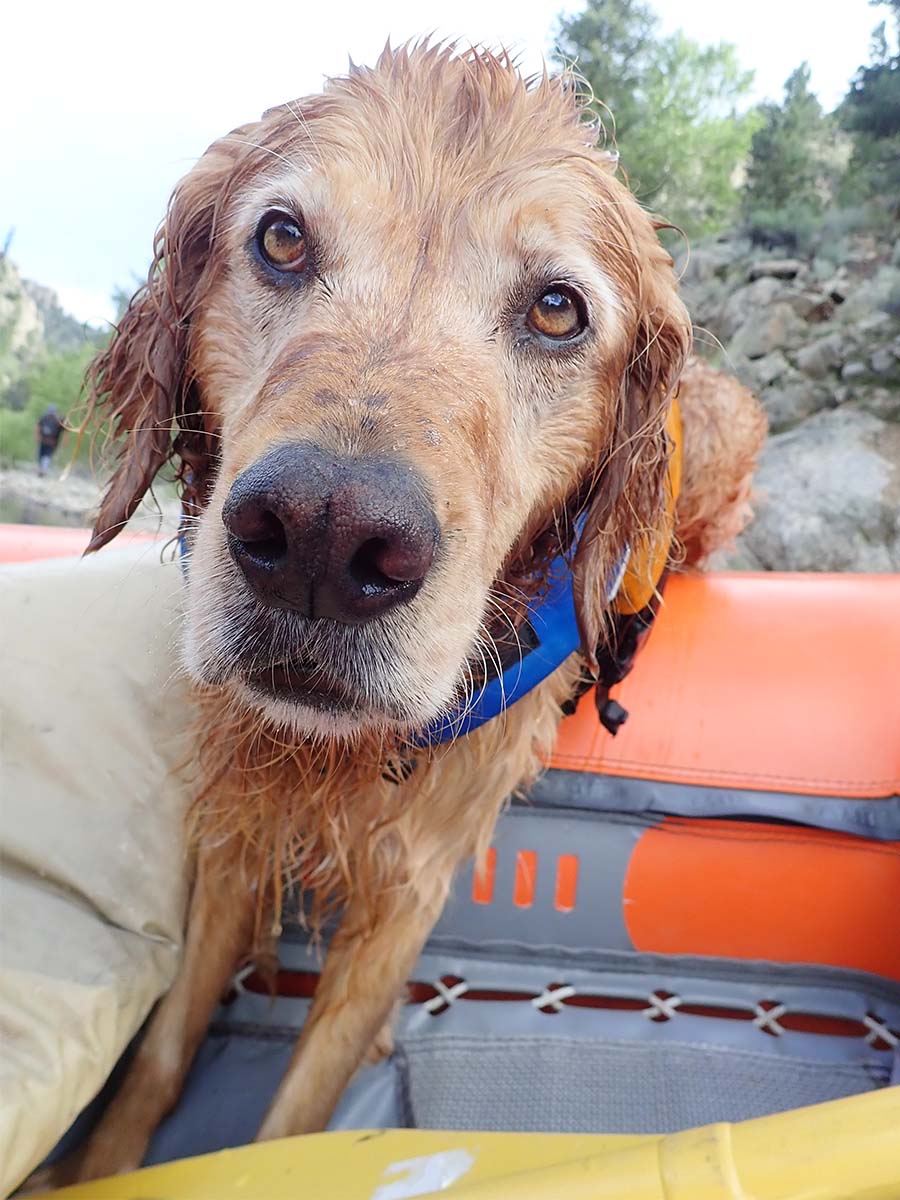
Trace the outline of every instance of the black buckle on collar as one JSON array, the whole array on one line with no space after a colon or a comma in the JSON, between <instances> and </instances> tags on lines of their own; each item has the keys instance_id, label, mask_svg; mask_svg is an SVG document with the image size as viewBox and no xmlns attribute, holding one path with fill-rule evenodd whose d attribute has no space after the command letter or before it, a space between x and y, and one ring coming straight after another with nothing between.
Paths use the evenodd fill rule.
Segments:
<instances>
[{"instance_id":1,"label":"black buckle on collar","mask_svg":"<svg viewBox=\"0 0 900 1200\"><path fill-rule=\"evenodd\" d=\"M667 573L664 572L657 585L655 594L644 608L633 614L616 614L613 630L608 642L598 649L599 672L595 690L595 700L601 724L614 736L629 717L629 712L609 695L611 689L622 681L633 668L635 658L646 640L653 626L659 607Z\"/></svg>"},{"instance_id":2,"label":"black buckle on collar","mask_svg":"<svg viewBox=\"0 0 900 1200\"><path fill-rule=\"evenodd\" d=\"M574 696L560 707L565 715L573 713L581 696L591 688L595 688L595 702L601 724L614 737L629 718L629 711L610 696L611 689L621 682L633 668L635 659L651 630L658 611L667 575L665 571L657 584L656 593L647 605L638 612L629 614L616 613L609 639L598 648L597 657L599 669L596 675L584 669L576 687Z\"/></svg>"}]
</instances>

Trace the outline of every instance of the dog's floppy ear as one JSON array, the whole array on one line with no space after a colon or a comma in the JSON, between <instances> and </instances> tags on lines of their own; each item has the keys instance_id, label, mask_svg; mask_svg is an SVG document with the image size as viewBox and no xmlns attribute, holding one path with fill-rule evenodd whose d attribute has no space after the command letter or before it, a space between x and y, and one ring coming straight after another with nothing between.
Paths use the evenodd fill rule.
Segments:
<instances>
[{"instance_id":1,"label":"dog's floppy ear","mask_svg":"<svg viewBox=\"0 0 900 1200\"><path fill-rule=\"evenodd\" d=\"M211 431L206 429L191 370L191 321L210 279L213 261L212 247L218 217L238 160L246 151L245 130L240 130L213 144L176 188L154 243L154 256L147 282L135 293L108 346L88 369L89 418L108 423L108 436L116 448L115 468L99 509L88 551L96 550L114 538L138 506L162 464L176 460L176 472L183 485L186 506L202 502L212 469Z\"/></svg>"},{"instance_id":2,"label":"dog's floppy ear","mask_svg":"<svg viewBox=\"0 0 900 1200\"><path fill-rule=\"evenodd\" d=\"M654 543L671 536L668 467L673 446L665 428L670 405L691 345L691 327L687 313L677 294L672 260L658 240L654 226L632 200L636 219L631 229L627 294L633 295L636 306L631 315L634 334L616 386L612 388L613 417L611 438L607 438L587 486L586 518L573 564L574 594L583 656L591 668L596 668L596 652L605 635L606 596L611 577L629 548L634 561L650 562Z\"/></svg>"}]
</instances>

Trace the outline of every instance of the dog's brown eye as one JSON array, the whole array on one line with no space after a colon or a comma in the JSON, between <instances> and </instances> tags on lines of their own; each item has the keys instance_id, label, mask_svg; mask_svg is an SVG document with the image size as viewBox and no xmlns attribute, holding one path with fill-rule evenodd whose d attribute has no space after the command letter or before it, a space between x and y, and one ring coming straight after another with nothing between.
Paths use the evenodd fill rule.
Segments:
<instances>
[{"instance_id":1,"label":"dog's brown eye","mask_svg":"<svg viewBox=\"0 0 900 1200\"><path fill-rule=\"evenodd\" d=\"M272 213L264 217L257 230L257 244L261 255L268 264L278 270L295 272L301 270L305 265L307 256L306 239L300 226L292 217L281 213Z\"/></svg>"},{"instance_id":2,"label":"dog's brown eye","mask_svg":"<svg viewBox=\"0 0 900 1200\"><path fill-rule=\"evenodd\" d=\"M566 285L551 285L530 308L527 315L527 323L532 330L548 338L559 340L570 339L582 332L586 325L586 316L583 303L578 295Z\"/></svg>"}]
</instances>

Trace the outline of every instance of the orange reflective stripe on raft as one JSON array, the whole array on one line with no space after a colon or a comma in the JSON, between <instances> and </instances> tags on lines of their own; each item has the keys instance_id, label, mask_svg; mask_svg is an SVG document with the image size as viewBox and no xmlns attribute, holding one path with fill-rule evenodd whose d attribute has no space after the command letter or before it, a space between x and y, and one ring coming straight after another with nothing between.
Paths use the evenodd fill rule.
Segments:
<instances>
[{"instance_id":1,"label":"orange reflective stripe on raft","mask_svg":"<svg viewBox=\"0 0 900 1200\"><path fill-rule=\"evenodd\" d=\"M613 693L631 715L615 739L600 726L590 692L583 698L576 713L563 722L557 745L546 761L552 767L669 782L766 791L865 798L890 796L900 790L900 576L726 573L670 578L655 626L630 675Z\"/></svg>"},{"instance_id":2,"label":"orange reflective stripe on raft","mask_svg":"<svg viewBox=\"0 0 900 1200\"><path fill-rule=\"evenodd\" d=\"M14 563L63 557L72 557L82 555L90 540L90 531L84 528L7 524L0 524L0 562ZM172 535L125 531L116 538L116 546L167 539Z\"/></svg>"},{"instance_id":3,"label":"orange reflective stripe on raft","mask_svg":"<svg viewBox=\"0 0 900 1200\"><path fill-rule=\"evenodd\" d=\"M900 844L871 842L841 834L783 826L667 817L641 834L632 852L623 884L623 918L631 941L637 951L823 964L871 972L900 982L900 939L894 934L889 897L900 896Z\"/></svg>"}]
</instances>

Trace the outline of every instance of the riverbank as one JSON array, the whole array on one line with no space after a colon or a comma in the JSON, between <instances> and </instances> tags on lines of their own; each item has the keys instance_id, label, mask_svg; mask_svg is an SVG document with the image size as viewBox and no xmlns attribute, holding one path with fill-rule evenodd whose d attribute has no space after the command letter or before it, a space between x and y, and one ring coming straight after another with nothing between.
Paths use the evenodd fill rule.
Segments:
<instances>
[{"instance_id":1,"label":"riverbank","mask_svg":"<svg viewBox=\"0 0 900 1200\"><path fill-rule=\"evenodd\" d=\"M14 523L87 527L91 526L101 498L102 486L92 476L79 472L52 469L46 476L39 476L36 467L20 466L0 468L0 523ZM149 497L142 503L129 524L129 528L147 531L176 532L181 508L170 484L157 487L156 501Z\"/></svg>"}]
</instances>

